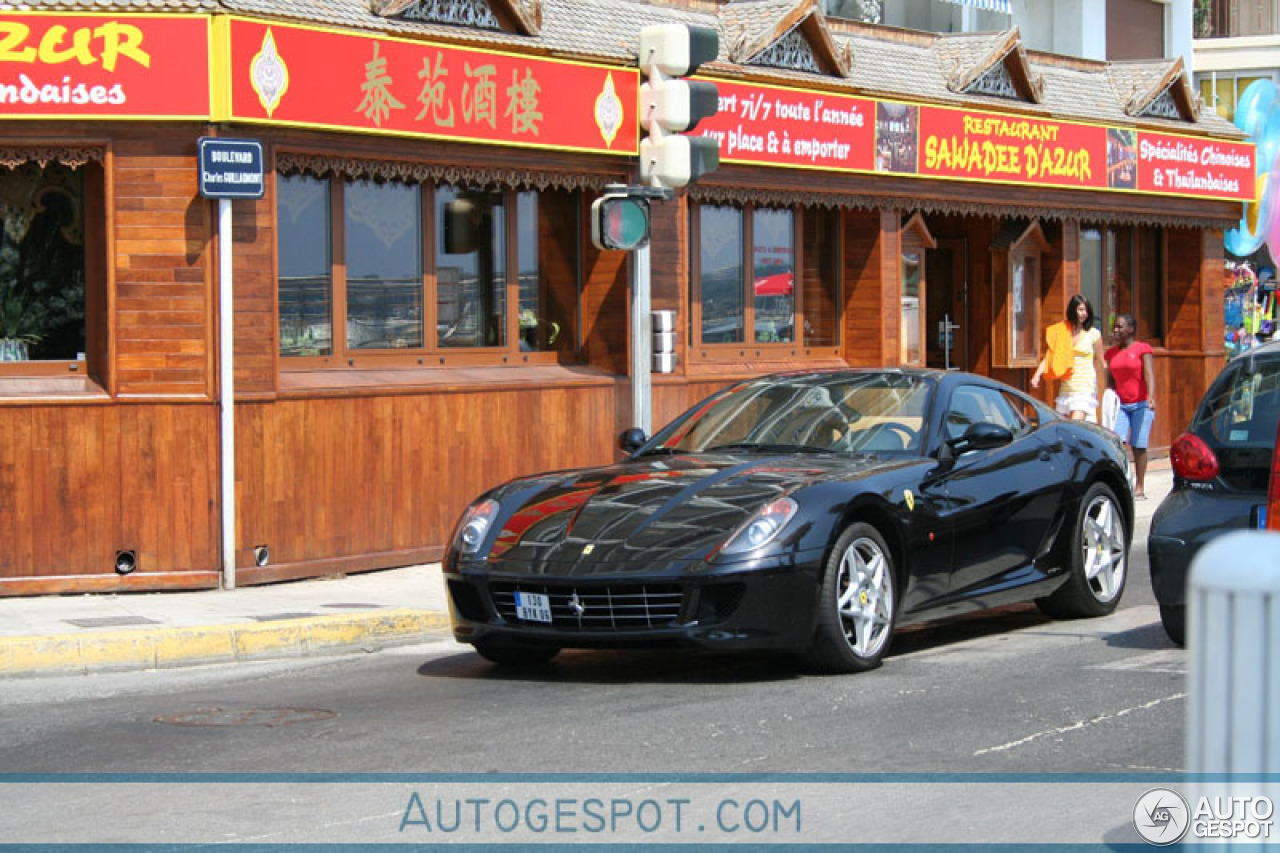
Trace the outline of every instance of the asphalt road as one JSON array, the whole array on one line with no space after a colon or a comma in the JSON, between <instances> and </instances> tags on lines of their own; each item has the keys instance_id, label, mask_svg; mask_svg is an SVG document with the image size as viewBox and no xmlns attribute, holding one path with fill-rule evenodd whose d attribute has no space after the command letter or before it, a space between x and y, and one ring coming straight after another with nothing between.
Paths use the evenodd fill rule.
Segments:
<instances>
[{"instance_id":1,"label":"asphalt road","mask_svg":"<svg viewBox=\"0 0 1280 853\"><path fill-rule=\"evenodd\" d=\"M1027 785L1008 793L1017 807L992 807L992 785L917 786L905 795L882 783L851 791L827 785L803 791L806 829L747 841L904 841L957 840L1137 841L1129 812L1152 776L1182 769L1186 702L1185 653L1167 643L1150 593L1142 524L1136 532L1127 590L1118 612L1104 619L1054 622L1027 605L905 629L880 670L851 676L816 676L785 657L673 653L564 652L548 667L512 674L493 667L448 639L356 657L312 658L285 662L10 681L0 692L0 837L18 841L236 840L241 842L478 840L424 835L394 781L361 786L349 774L644 774L925 774L926 781L948 774L1108 774L1138 780L1111 793L1092 783L1050 789L1039 811L1023 809ZM261 786L242 774L344 774L348 784L321 797L319 785ZM670 813L656 835L633 827L630 841L688 841L690 831L716 831L721 814L673 831ZM164 774L235 774L234 784L170 783ZM937 819L903 821L898 808L904 796ZM631 799L655 788L644 779L622 786ZM851 797L863 804L856 827L845 824ZM801 795L786 794L779 809L789 819ZM547 841L542 835L491 836L487 840ZM723 831L691 840L742 841ZM140 777L87 777L83 774L145 774ZM564 840L608 841L575 835Z\"/></svg>"},{"instance_id":2,"label":"asphalt road","mask_svg":"<svg viewBox=\"0 0 1280 853\"><path fill-rule=\"evenodd\" d=\"M464 772L717 771L860 772L1110 772L1179 770L1182 766L1186 654L1166 641L1149 591L1143 527L1138 528L1127 591L1118 612L1104 619L1054 622L1025 605L901 631L883 668L849 677L805 673L791 658L662 652L565 652L546 668L515 674L491 667L467 648L446 640L359 657L10 682L0 695L0 765L6 772Z\"/></svg>"}]
</instances>

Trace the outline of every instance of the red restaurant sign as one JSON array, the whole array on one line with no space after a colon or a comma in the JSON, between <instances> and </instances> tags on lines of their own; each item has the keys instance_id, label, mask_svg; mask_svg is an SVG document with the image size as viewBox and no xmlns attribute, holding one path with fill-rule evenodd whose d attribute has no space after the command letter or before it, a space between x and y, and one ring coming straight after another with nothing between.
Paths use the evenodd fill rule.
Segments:
<instances>
[{"instance_id":1,"label":"red restaurant sign","mask_svg":"<svg viewBox=\"0 0 1280 853\"><path fill-rule=\"evenodd\" d=\"M720 91L720 113L698 125L698 133L718 138L723 162L858 172L874 171L904 175L1050 187L1065 187L1251 201L1256 193L1253 144L1036 118L901 103L789 89L715 81Z\"/></svg>"},{"instance_id":2,"label":"red restaurant sign","mask_svg":"<svg viewBox=\"0 0 1280 853\"><path fill-rule=\"evenodd\" d=\"M388 38L232 19L230 23L231 120L244 121L556 149L635 155L638 151L638 71Z\"/></svg>"},{"instance_id":3,"label":"red restaurant sign","mask_svg":"<svg viewBox=\"0 0 1280 853\"><path fill-rule=\"evenodd\" d=\"M132 15L27 14L6 12L0 16L0 118L209 118L211 112L209 18L196 16Z\"/></svg>"}]
</instances>

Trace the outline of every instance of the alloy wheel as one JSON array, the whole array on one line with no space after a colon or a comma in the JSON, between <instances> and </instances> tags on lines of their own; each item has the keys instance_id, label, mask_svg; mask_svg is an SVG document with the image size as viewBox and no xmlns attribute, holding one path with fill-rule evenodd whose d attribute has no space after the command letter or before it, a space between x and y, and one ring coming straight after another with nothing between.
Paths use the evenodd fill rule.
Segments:
<instances>
[{"instance_id":1,"label":"alloy wheel","mask_svg":"<svg viewBox=\"0 0 1280 853\"><path fill-rule=\"evenodd\" d=\"M894 603L892 582L889 576L889 562L878 543L871 539L863 537L855 540L846 550L841 559L837 581L838 598L837 607L846 640L856 654L863 657L873 657L881 652L889 637Z\"/></svg>"},{"instance_id":2,"label":"alloy wheel","mask_svg":"<svg viewBox=\"0 0 1280 853\"><path fill-rule=\"evenodd\" d=\"M1125 529L1122 516L1118 508L1108 495L1099 494L1086 507L1080 546L1083 553L1084 576L1091 593L1100 602L1110 602L1123 587L1126 569Z\"/></svg>"}]
</instances>

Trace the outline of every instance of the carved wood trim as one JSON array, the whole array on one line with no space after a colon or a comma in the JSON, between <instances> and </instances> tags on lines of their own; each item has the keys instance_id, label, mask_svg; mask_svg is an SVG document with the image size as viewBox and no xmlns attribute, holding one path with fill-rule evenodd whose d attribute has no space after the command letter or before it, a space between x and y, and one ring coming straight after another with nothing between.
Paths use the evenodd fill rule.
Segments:
<instances>
[{"instance_id":1,"label":"carved wood trim","mask_svg":"<svg viewBox=\"0 0 1280 853\"><path fill-rule=\"evenodd\" d=\"M409 183L442 183L456 185L498 185L521 189L599 190L612 181L608 176L577 173L511 169L453 164L432 164L418 162L335 156L284 151L276 151L276 171L285 174L303 173L316 177L337 176L350 179L394 180Z\"/></svg>"},{"instance_id":2,"label":"carved wood trim","mask_svg":"<svg viewBox=\"0 0 1280 853\"><path fill-rule=\"evenodd\" d=\"M105 157L106 145L15 145L0 144L0 166L12 170L32 161L43 168L50 163L59 163L70 168L77 168L92 162L101 162Z\"/></svg>"}]
</instances>

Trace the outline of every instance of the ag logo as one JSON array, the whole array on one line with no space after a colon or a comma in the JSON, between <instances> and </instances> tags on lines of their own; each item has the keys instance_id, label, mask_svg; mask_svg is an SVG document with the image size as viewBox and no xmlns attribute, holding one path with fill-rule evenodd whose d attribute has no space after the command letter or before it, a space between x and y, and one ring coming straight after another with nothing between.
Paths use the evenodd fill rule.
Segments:
<instances>
[{"instance_id":1,"label":"ag logo","mask_svg":"<svg viewBox=\"0 0 1280 853\"><path fill-rule=\"evenodd\" d=\"M1149 843L1161 846L1169 845L1180 841L1186 833L1189 825L1189 809L1185 800L1177 793L1169 789L1157 788L1145 793L1137 802L1134 808L1133 818L1135 827L1140 836Z\"/></svg>"}]
</instances>

